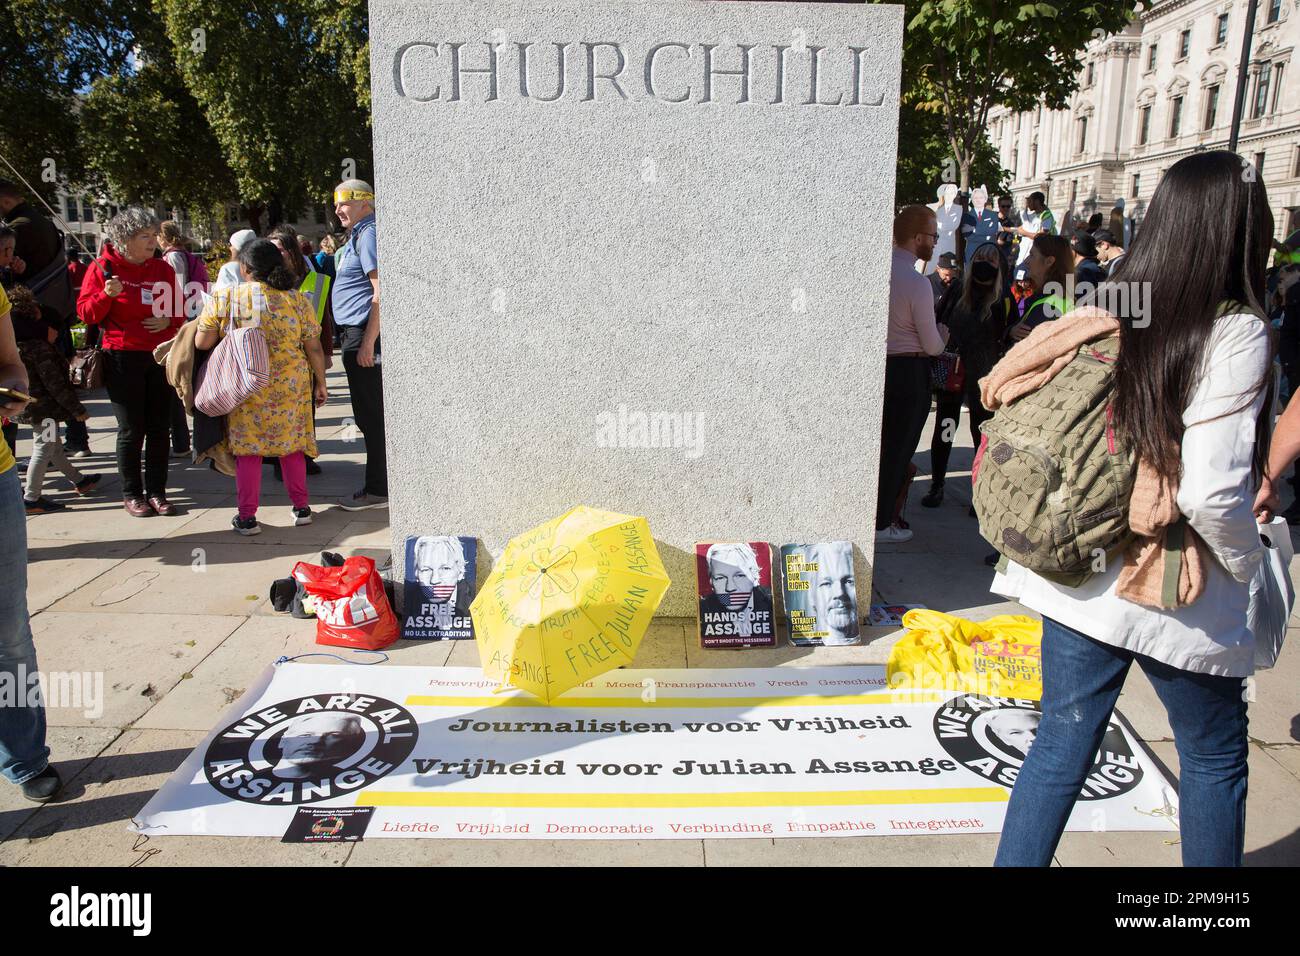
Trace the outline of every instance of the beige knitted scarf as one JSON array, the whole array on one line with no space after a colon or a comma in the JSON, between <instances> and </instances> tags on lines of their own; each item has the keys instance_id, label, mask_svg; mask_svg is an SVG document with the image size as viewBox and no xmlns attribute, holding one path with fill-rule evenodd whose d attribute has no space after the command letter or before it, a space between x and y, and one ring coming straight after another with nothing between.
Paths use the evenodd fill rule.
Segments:
<instances>
[{"instance_id":1,"label":"beige knitted scarf","mask_svg":"<svg viewBox=\"0 0 1300 956\"><path fill-rule=\"evenodd\" d=\"M1147 607L1169 609L1191 605L1204 591L1208 553L1199 536L1182 520L1177 504L1178 483L1164 481L1145 460L1139 460L1130 502L1129 525L1137 538L1126 548L1116 592L1122 598ZM1009 351L979 383L982 403L990 412L1042 387L1073 359L1080 345L1120 334L1117 317L1099 308L1085 307L1071 311L1059 319L1039 325ZM1176 586L1171 570L1175 560L1178 564Z\"/></svg>"}]
</instances>

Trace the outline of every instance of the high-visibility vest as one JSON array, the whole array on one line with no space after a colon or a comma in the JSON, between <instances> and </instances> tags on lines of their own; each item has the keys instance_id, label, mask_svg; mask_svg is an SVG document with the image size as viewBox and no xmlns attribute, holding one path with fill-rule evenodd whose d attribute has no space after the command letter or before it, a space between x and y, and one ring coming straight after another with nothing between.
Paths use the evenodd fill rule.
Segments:
<instances>
[{"instance_id":1,"label":"high-visibility vest","mask_svg":"<svg viewBox=\"0 0 1300 956\"><path fill-rule=\"evenodd\" d=\"M1073 309L1073 304L1063 297L1054 295L1044 295L1032 301L1028 308L1024 311L1026 315L1040 304L1054 308L1057 314L1055 317L1059 318L1063 316Z\"/></svg>"},{"instance_id":2,"label":"high-visibility vest","mask_svg":"<svg viewBox=\"0 0 1300 956\"><path fill-rule=\"evenodd\" d=\"M315 311L318 322L323 323L326 304L329 300L329 292L331 281L329 276L319 271L309 270L298 290L310 300Z\"/></svg>"}]
</instances>

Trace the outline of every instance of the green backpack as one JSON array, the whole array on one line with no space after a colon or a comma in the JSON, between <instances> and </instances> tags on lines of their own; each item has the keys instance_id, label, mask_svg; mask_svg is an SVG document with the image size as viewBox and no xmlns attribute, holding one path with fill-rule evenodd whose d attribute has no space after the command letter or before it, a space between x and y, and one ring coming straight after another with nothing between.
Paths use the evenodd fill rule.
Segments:
<instances>
[{"instance_id":1,"label":"green backpack","mask_svg":"<svg viewBox=\"0 0 1300 956\"><path fill-rule=\"evenodd\" d=\"M1119 441L1111 424L1111 405L1119 338L1112 337L1081 345L1073 359L1042 387L1000 408L981 428L983 435L973 468L973 500L982 536L1002 554L1001 570L1008 559L1064 586L1078 586L1105 568L1105 561L1126 546L1133 537L1128 525L1129 501L1138 465L1134 452Z\"/></svg>"}]
</instances>

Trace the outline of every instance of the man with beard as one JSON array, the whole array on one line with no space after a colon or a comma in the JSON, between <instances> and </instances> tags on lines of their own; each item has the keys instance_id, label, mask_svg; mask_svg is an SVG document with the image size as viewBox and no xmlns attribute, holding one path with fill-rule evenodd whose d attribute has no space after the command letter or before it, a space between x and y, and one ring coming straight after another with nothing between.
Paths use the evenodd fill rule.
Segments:
<instances>
[{"instance_id":1,"label":"man with beard","mask_svg":"<svg viewBox=\"0 0 1300 956\"><path fill-rule=\"evenodd\" d=\"M817 570L810 575L811 604L819 626L828 632L822 642L824 646L857 644L859 639L859 628L856 609L854 573L851 548L844 542L815 544L807 548L807 564L816 564Z\"/></svg>"},{"instance_id":2,"label":"man with beard","mask_svg":"<svg viewBox=\"0 0 1300 956\"><path fill-rule=\"evenodd\" d=\"M948 331L936 325L933 290L927 279L916 271L916 262L929 263L939 236L937 215L928 206L906 206L894 217L885 375L883 401L876 523L876 543L900 543L911 539L913 533L895 522L895 506L908 478L908 467L928 418L931 397L930 374L931 358L943 351Z\"/></svg>"}]
</instances>

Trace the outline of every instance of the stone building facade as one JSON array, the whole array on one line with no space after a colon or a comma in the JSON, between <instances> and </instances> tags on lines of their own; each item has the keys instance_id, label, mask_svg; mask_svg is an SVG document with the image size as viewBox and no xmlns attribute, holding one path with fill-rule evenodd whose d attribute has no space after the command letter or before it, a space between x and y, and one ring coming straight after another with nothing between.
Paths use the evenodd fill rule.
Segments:
<instances>
[{"instance_id":1,"label":"stone building facade","mask_svg":"<svg viewBox=\"0 0 1300 956\"><path fill-rule=\"evenodd\" d=\"M1068 212L1076 219L1107 212L1122 198L1127 218L1139 223L1164 170L1195 150L1228 147L1240 58L1248 11L1248 0L1156 0L1123 31L1092 41L1080 57L1079 87L1067 109L1015 113L1000 109L990 113L989 133L1005 168L1011 171L1011 189L1019 209L1030 192L1042 190L1060 222ZM1300 67L1295 51L1300 42L1300 0L1258 0L1238 149L1244 160L1258 168L1268 189L1279 240L1300 227Z\"/></svg>"}]
</instances>

